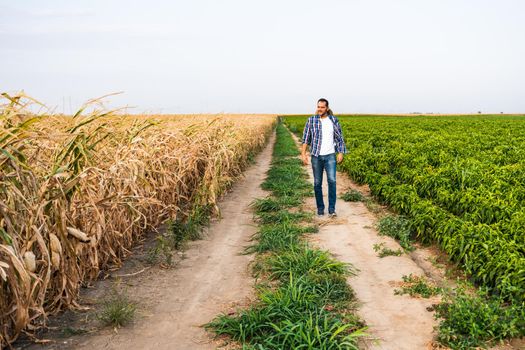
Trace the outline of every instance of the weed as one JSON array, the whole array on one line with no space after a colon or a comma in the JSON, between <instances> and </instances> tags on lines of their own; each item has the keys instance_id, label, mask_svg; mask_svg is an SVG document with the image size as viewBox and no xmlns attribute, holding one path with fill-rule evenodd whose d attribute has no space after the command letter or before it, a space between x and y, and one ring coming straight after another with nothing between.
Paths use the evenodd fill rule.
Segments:
<instances>
[{"instance_id":1,"label":"weed","mask_svg":"<svg viewBox=\"0 0 525 350\"><path fill-rule=\"evenodd\" d=\"M485 345L486 342L491 343L509 338L525 336L525 303L516 301L511 303L500 296L490 295L487 290L482 288L474 293L467 293L463 287L455 289L455 295L447 295L444 299L436 308L435 318L441 320L438 329L438 341L453 349L470 349Z\"/></svg>"},{"instance_id":2,"label":"weed","mask_svg":"<svg viewBox=\"0 0 525 350\"><path fill-rule=\"evenodd\" d=\"M404 252L399 249L393 250L385 246L385 243L382 243L378 244L374 244L373 248L375 252L379 252L378 257L382 258L388 256L399 256L403 254L403 253Z\"/></svg>"},{"instance_id":3,"label":"weed","mask_svg":"<svg viewBox=\"0 0 525 350\"><path fill-rule=\"evenodd\" d=\"M156 242L154 247L149 250L146 259L148 263L156 263L161 256L167 265L172 265L173 261L173 250L179 250L183 248L183 244L188 240L194 240L199 239L203 226L209 224L209 219L212 212L212 205L197 205L186 218L178 218L175 220L168 221L168 228L166 232L156 237Z\"/></svg>"},{"instance_id":4,"label":"weed","mask_svg":"<svg viewBox=\"0 0 525 350\"><path fill-rule=\"evenodd\" d=\"M161 257L163 258L164 262L168 265L172 265L173 261L173 249L175 249L175 245L168 235L161 235L156 236L156 241L154 246L148 250L146 258L146 262L150 264L154 264L158 262Z\"/></svg>"},{"instance_id":5,"label":"weed","mask_svg":"<svg viewBox=\"0 0 525 350\"><path fill-rule=\"evenodd\" d=\"M254 348L275 349L297 349L303 347L314 349L357 349L357 337L362 335L362 325L358 323L344 323L341 317L326 310L325 305L326 298L320 298L318 293L312 286L312 281L304 278L293 279L276 290L263 289L260 294L260 303L247 310L242 311L236 316L223 315L206 325L217 333L230 335L233 339L244 343L249 342Z\"/></svg>"},{"instance_id":6,"label":"weed","mask_svg":"<svg viewBox=\"0 0 525 350\"><path fill-rule=\"evenodd\" d=\"M363 196L360 192L354 189L349 189L349 190L342 194L340 198L348 202L355 202L362 201L364 197Z\"/></svg>"},{"instance_id":7,"label":"weed","mask_svg":"<svg viewBox=\"0 0 525 350\"><path fill-rule=\"evenodd\" d=\"M380 235L384 235L389 236L399 241L400 246L407 251L411 251L414 250L412 243L411 235L409 225L409 220L402 216L387 215L379 220L378 225L378 230Z\"/></svg>"},{"instance_id":8,"label":"weed","mask_svg":"<svg viewBox=\"0 0 525 350\"><path fill-rule=\"evenodd\" d=\"M430 262L434 267L440 269L445 268L445 265L439 262L438 258L430 256L431 257L426 258L426 260Z\"/></svg>"},{"instance_id":9,"label":"weed","mask_svg":"<svg viewBox=\"0 0 525 350\"><path fill-rule=\"evenodd\" d=\"M102 302L102 309L97 316L105 325L110 325L116 327L122 326L130 322L134 317L136 309L136 304L128 298L128 297L124 292L113 289L111 295Z\"/></svg>"},{"instance_id":10,"label":"weed","mask_svg":"<svg viewBox=\"0 0 525 350\"><path fill-rule=\"evenodd\" d=\"M278 254L271 255L268 259L269 271L273 278L284 280L288 279L290 275L296 276L300 276L309 274L332 273L355 275L355 271L350 265L332 259L327 251L322 251L318 249L312 249L307 244L297 247L293 247L289 250Z\"/></svg>"},{"instance_id":11,"label":"weed","mask_svg":"<svg viewBox=\"0 0 525 350\"><path fill-rule=\"evenodd\" d=\"M257 243L245 249L247 253L271 251L279 251L288 249L299 244L299 236L303 234L303 229L296 225L285 222L272 225L270 224L261 226L258 232L254 237L257 241Z\"/></svg>"},{"instance_id":12,"label":"weed","mask_svg":"<svg viewBox=\"0 0 525 350\"><path fill-rule=\"evenodd\" d=\"M380 213L382 209L380 205L375 202L371 199L369 198L365 198L364 201L365 204L368 209L369 210L374 213L377 214L379 214Z\"/></svg>"},{"instance_id":13,"label":"weed","mask_svg":"<svg viewBox=\"0 0 525 350\"><path fill-rule=\"evenodd\" d=\"M439 294L442 292L442 288L429 284L427 280L424 277L411 275L406 276L406 274L402 277L404 284L401 288L394 291L394 294L399 295L408 294L411 296L420 296L424 298L428 298Z\"/></svg>"}]
</instances>

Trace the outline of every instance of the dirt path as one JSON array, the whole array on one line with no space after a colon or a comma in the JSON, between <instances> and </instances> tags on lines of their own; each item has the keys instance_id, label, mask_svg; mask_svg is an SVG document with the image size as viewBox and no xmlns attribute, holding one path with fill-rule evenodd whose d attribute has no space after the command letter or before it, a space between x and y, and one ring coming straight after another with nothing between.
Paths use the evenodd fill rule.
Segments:
<instances>
[{"instance_id":1,"label":"dirt path","mask_svg":"<svg viewBox=\"0 0 525 350\"><path fill-rule=\"evenodd\" d=\"M407 255L398 257L392 256L379 258L373 248L374 244L385 242L386 246L396 250L399 246L393 239L379 236L374 227L376 219L362 202L350 203L338 200L335 208L339 218L335 220L325 219L315 240L320 248L331 251L338 260L353 264L359 271L358 276L347 279L355 292L360 305L358 312L368 325L371 338L366 344L365 349L387 349L398 350L427 349L432 341L434 321L432 313L425 310L437 300L414 298L407 295L395 295L396 283L402 280L402 276L412 274L425 275L424 270ZM350 187L345 174L337 173L338 196ZM315 209L315 203L313 199L309 199L311 208Z\"/></svg>"},{"instance_id":2,"label":"dirt path","mask_svg":"<svg viewBox=\"0 0 525 350\"><path fill-rule=\"evenodd\" d=\"M127 279L128 293L138 301L143 311L133 324L115 331L107 328L90 336L77 337L66 341L68 347L78 349L181 349L215 349L218 345L200 325L207 323L220 313L230 311L234 303L248 299L253 294L253 281L248 266L253 257L241 254L249 239L256 231L249 205L254 199L266 195L259 185L265 178L270 165L275 135L274 133L264 150L256 158L256 162L244 172L244 177L237 181L229 193L220 201L221 219L213 221L202 240L191 242L188 249L184 252L184 259L180 260L175 268L169 269L153 268L146 273ZM64 344L56 343L49 348L63 348Z\"/></svg>"},{"instance_id":3,"label":"dirt path","mask_svg":"<svg viewBox=\"0 0 525 350\"><path fill-rule=\"evenodd\" d=\"M435 299L413 298L407 295L395 295L396 283L402 281L402 276L412 273L418 275L429 275L429 263L422 256L429 256L428 252L421 251L417 255L417 261L422 261L426 264L419 264L408 255L379 258L373 248L374 244L385 243L386 247L393 249L400 248L399 244L389 237L379 236L375 226L377 219L375 215L371 213L363 202L345 202L338 197L350 188L359 188L343 173L337 172L337 193L336 210L338 217L334 219L318 219L320 230L318 234L311 236L311 241L322 249L329 250L338 260L353 264L359 271L357 276L349 278L348 282L354 290L359 303L358 313L365 321L369 327L367 333L371 336L361 345L365 349L403 350L430 349L434 334L433 327L437 324L432 315L426 308L438 301ZM316 213L315 197L306 199L305 208ZM323 193L327 208L327 184L325 175L323 179ZM313 185L311 165L307 165L306 169ZM432 274L439 273L433 270Z\"/></svg>"}]
</instances>

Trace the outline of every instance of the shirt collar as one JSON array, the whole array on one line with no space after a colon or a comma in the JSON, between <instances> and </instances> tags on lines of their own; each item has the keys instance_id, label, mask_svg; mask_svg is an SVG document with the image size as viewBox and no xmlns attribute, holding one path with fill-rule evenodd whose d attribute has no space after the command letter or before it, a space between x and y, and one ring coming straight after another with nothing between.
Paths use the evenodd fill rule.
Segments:
<instances>
[{"instance_id":1,"label":"shirt collar","mask_svg":"<svg viewBox=\"0 0 525 350\"><path fill-rule=\"evenodd\" d=\"M315 118L321 119L320 115L318 114L314 115ZM332 120L333 118L334 117L330 114L329 113L328 118Z\"/></svg>"}]
</instances>

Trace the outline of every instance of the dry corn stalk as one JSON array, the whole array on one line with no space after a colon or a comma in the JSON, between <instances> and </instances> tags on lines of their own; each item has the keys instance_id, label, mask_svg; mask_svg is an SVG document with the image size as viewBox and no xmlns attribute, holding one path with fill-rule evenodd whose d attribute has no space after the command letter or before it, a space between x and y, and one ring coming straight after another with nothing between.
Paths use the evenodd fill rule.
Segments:
<instances>
[{"instance_id":1,"label":"dry corn stalk","mask_svg":"<svg viewBox=\"0 0 525 350\"><path fill-rule=\"evenodd\" d=\"M11 343L27 325L38 326L43 318L64 308L77 308L78 286L98 277L100 270L120 264L132 245L149 230L153 230L168 218L184 217L195 204L215 204L217 199L240 174L248 162L249 156L263 147L277 119L271 115L173 115L125 116L102 112L80 113L73 117L35 115L27 112L26 104L32 102L20 97L7 96L9 102L0 109L0 228L0 347Z\"/></svg>"}]
</instances>

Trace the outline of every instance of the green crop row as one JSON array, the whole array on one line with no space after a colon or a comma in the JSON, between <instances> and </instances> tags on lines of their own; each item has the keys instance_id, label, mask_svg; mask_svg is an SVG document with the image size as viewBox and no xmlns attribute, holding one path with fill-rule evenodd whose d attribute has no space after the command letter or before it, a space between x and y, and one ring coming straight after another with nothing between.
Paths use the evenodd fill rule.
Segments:
<instances>
[{"instance_id":1,"label":"green crop row","mask_svg":"<svg viewBox=\"0 0 525 350\"><path fill-rule=\"evenodd\" d=\"M391 207L394 211L410 218L411 231L424 242L437 242L454 261L460 262L474 282L490 288L493 293L510 298L517 298L521 303L525 298L525 118L521 116L413 116L409 117L375 116L342 116L340 120L349 153L339 168L349 174L356 182L368 184L374 196ZM285 122L292 131L301 136L306 116L285 117Z\"/></svg>"}]
</instances>

